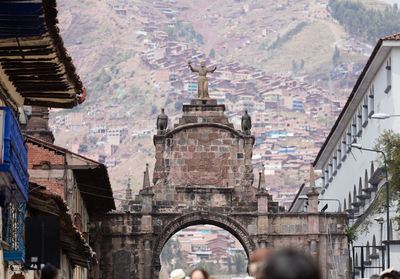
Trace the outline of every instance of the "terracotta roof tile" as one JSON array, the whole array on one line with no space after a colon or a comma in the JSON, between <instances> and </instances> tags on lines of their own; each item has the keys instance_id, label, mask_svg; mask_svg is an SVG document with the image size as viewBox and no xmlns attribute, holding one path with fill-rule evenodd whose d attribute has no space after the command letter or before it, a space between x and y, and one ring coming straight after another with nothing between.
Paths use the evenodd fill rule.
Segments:
<instances>
[{"instance_id":1,"label":"terracotta roof tile","mask_svg":"<svg viewBox=\"0 0 400 279\"><path fill-rule=\"evenodd\" d=\"M396 41L400 40L400 33L395 33L397 34L393 34L388 36L383 37L382 40L396 40Z\"/></svg>"}]
</instances>

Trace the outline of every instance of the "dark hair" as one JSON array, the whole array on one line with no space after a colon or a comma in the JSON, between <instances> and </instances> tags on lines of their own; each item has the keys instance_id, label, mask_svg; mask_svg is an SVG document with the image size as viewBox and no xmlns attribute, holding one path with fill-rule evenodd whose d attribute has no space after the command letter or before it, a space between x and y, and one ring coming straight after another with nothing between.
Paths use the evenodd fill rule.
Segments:
<instances>
[{"instance_id":1,"label":"dark hair","mask_svg":"<svg viewBox=\"0 0 400 279\"><path fill-rule=\"evenodd\" d=\"M53 279L57 277L58 276L58 272L57 268L50 264L46 264L41 270L41 279Z\"/></svg>"},{"instance_id":2,"label":"dark hair","mask_svg":"<svg viewBox=\"0 0 400 279\"><path fill-rule=\"evenodd\" d=\"M192 278L192 274L197 271L201 272L202 274L205 278L205 279L209 279L209 275L207 271L201 268L195 268L190 274L190 278Z\"/></svg>"},{"instance_id":3,"label":"dark hair","mask_svg":"<svg viewBox=\"0 0 400 279\"><path fill-rule=\"evenodd\" d=\"M320 272L318 267L310 256L297 250L291 249L285 248L287 249L280 250L274 253L269 259L263 272L263 278L274 279L320 279L321 277Z\"/></svg>"},{"instance_id":4,"label":"dark hair","mask_svg":"<svg viewBox=\"0 0 400 279\"><path fill-rule=\"evenodd\" d=\"M389 271L391 272L387 272L381 275L379 278L390 278L399 279L400 277L400 273L394 270Z\"/></svg>"}]
</instances>

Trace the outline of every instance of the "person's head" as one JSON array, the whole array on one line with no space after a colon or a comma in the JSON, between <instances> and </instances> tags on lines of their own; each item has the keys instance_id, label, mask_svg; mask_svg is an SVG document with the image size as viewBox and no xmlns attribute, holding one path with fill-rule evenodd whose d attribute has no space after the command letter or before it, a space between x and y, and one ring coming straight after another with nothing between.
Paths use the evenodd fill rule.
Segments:
<instances>
[{"instance_id":1,"label":"person's head","mask_svg":"<svg viewBox=\"0 0 400 279\"><path fill-rule=\"evenodd\" d=\"M50 264L46 264L41 270L41 279L58 279L58 272L57 268Z\"/></svg>"},{"instance_id":2,"label":"person's head","mask_svg":"<svg viewBox=\"0 0 400 279\"><path fill-rule=\"evenodd\" d=\"M177 269L173 270L170 274L170 279L184 279L185 277L185 272L181 269Z\"/></svg>"},{"instance_id":3,"label":"person's head","mask_svg":"<svg viewBox=\"0 0 400 279\"><path fill-rule=\"evenodd\" d=\"M190 279L209 279L209 275L207 271L203 269L199 268L197 268L193 270L190 275Z\"/></svg>"},{"instance_id":4,"label":"person's head","mask_svg":"<svg viewBox=\"0 0 400 279\"><path fill-rule=\"evenodd\" d=\"M399 279L400 277L400 273L392 268L384 270L382 273L381 273L379 278L384 279Z\"/></svg>"},{"instance_id":5,"label":"person's head","mask_svg":"<svg viewBox=\"0 0 400 279\"><path fill-rule=\"evenodd\" d=\"M320 272L318 267L311 257L304 252L302 252L292 249L287 248L285 249L279 250L271 255L267 261L264 270L263 274L261 278L276 279L320 279L321 277Z\"/></svg>"},{"instance_id":6,"label":"person's head","mask_svg":"<svg viewBox=\"0 0 400 279\"><path fill-rule=\"evenodd\" d=\"M262 273L264 269L266 261L267 261L269 256L272 252L270 249L266 248L260 248L255 251L250 255L248 267L248 271L250 275L258 279L258 278L262 278Z\"/></svg>"},{"instance_id":7,"label":"person's head","mask_svg":"<svg viewBox=\"0 0 400 279\"><path fill-rule=\"evenodd\" d=\"M206 64L205 61L202 61L200 64L201 67L205 67Z\"/></svg>"}]
</instances>

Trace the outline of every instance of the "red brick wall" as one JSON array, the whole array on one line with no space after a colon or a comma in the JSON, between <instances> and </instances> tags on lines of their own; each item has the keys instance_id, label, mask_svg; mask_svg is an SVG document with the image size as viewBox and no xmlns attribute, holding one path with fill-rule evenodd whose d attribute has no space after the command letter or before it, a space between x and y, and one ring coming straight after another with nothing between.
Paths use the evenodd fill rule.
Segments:
<instances>
[{"instance_id":1,"label":"red brick wall","mask_svg":"<svg viewBox=\"0 0 400 279\"><path fill-rule=\"evenodd\" d=\"M57 177L50 175L51 170L52 172L51 166L58 165L64 165L64 156L61 154L57 154L53 151L50 150L31 143L27 143L28 149L28 169L30 176L30 182L36 183L39 185L46 187L47 190L64 198L64 181L62 177ZM42 172L48 172L48 175L47 175Z\"/></svg>"},{"instance_id":2,"label":"red brick wall","mask_svg":"<svg viewBox=\"0 0 400 279\"><path fill-rule=\"evenodd\" d=\"M31 143L27 143L28 149L28 169L32 169L34 165L35 166L40 166L44 164L42 163L48 162L52 165L64 165L64 156L59 154L57 154L53 151L50 150Z\"/></svg>"}]
</instances>

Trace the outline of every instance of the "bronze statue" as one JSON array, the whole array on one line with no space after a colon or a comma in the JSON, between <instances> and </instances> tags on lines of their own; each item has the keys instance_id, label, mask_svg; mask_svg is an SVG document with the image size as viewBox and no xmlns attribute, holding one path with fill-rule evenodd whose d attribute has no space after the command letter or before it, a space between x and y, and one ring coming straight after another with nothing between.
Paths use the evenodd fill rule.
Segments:
<instances>
[{"instance_id":1,"label":"bronze statue","mask_svg":"<svg viewBox=\"0 0 400 279\"><path fill-rule=\"evenodd\" d=\"M250 115L248 115L248 111L246 110L245 109L245 114L242 116L241 125L242 130L244 134L250 135L250 131L252 127L252 123Z\"/></svg>"},{"instance_id":2,"label":"bronze statue","mask_svg":"<svg viewBox=\"0 0 400 279\"><path fill-rule=\"evenodd\" d=\"M168 117L164 112L164 108L161 109L161 114L158 115L157 120L157 124L156 122L158 134L164 134L168 126Z\"/></svg>"},{"instance_id":3,"label":"bronze statue","mask_svg":"<svg viewBox=\"0 0 400 279\"><path fill-rule=\"evenodd\" d=\"M207 68L205 63L204 61L200 63L200 68L196 68L192 67L191 62L192 61L188 61L188 65L191 71L193 72L197 72L199 73L198 84L198 98L201 99L208 99L210 98L208 92L208 81L206 76L208 72L212 73L216 70L216 66L212 69Z\"/></svg>"}]
</instances>

